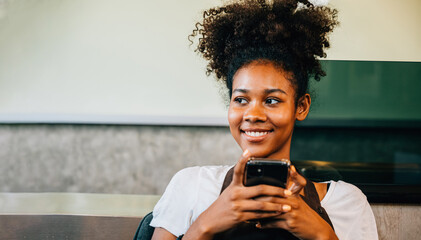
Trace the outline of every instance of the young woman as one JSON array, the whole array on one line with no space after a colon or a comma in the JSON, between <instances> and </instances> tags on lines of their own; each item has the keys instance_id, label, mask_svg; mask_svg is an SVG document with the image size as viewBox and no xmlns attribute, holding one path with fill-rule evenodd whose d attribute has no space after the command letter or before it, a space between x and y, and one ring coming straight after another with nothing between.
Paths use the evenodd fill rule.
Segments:
<instances>
[{"instance_id":1,"label":"young woman","mask_svg":"<svg viewBox=\"0 0 421 240\"><path fill-rule=\"evenodd\" d=\"M374 217L364 194L354 186L344 182L312 183L300 175L292 165L290 169L290 178L286 189L267 185L247 187L243 185L245 163L252 157L276 159L290 159L290 147L295 121L301 121L305 119L310 109L311 99L308 93L308 83L310 76L318 80L325 75L316 57L325 57L324 49L329 47L327 35L337 23L336 18L336 11L326 7L314 6L307 1L286 0L260 1L245 0L205 11L203 20L193 32L192 37L200 35L198 50L209 62L207 73L215 73L217 78L226 83L230 98L228 117L231 134L244 151L232 171L230 166L215 166L193 167L182 170L173 177L164 194L154 209L151 225L156 228L152 239L339 239L378 239Z\"/></svg>"}]
</instances>

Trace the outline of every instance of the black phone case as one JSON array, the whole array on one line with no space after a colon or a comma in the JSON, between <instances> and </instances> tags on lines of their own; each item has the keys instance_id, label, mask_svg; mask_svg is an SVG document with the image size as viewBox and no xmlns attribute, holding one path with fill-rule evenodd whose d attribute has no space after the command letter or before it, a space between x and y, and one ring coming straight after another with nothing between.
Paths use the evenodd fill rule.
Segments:
<instances>
[{"instance_id":1,"label":"black phone case","mask_svg":"<svg viewBox=\"0 0 421 240\"><path fill-rule=\"evenodd\" d=\"M288 178L290 162L286 159L279 160L259 159L253 159L248 161L246 165L244 183L245 186L253 186L263 184L275 186L285 188Z\"/></svg>"}]
</instances>

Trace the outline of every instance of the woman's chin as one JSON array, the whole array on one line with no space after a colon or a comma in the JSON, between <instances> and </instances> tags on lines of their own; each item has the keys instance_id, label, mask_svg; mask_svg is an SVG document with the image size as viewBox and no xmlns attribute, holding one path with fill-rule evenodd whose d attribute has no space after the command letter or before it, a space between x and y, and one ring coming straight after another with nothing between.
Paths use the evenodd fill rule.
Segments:
<instances>
[{"instance_id":1,"label":"woman's chin","mask_svg":"<svg viewBox=\"0 0 421 240\"><path fill-rule=\"evenodd\" d=\"M273 149L262 148L261 146L251 146L250 145L242 147L243 151L247 148L250 153L250 156L256 158L267 158L276 159L289 158L289 154L288 154L283 151L277 151Z\"/></svg>"},{"instance_id":2,"label":"woman's chin","mask_svg":"<svg viewBox=\"0 0 421 240\"><path fill-rule=\"evenodd\" d=\"M249 147L251 148L247 148L250 153L251 158L252 157L259 158L267 158L270 154L270 152L260 149L255 149L257 148Z\"/></svg>"}]
</instances>

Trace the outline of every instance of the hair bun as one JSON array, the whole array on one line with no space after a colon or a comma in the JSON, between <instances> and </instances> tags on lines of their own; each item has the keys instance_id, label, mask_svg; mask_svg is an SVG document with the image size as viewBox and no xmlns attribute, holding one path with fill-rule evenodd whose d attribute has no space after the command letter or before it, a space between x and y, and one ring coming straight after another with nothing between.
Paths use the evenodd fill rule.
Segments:
<instances>
[{"instance_id":1,"label":"hair bun","mask_svg":"<svg viewBox=\"0 0 421 240\"><path fill-rule=\"evenodd\" d=\"M324 50L329 47L328 34L337 24L337 11L321 5L327 4L327 0L298 1L294 0L274 0L270 1L260 0L243 0L205 11L203 15L203 21L197 25L190 37L199 36L199 42L196 50L208 61L207 74L215 73L217 78L226 82L228 89L230 89L232 73L248 61L255 59L264 58L278 63L284 70L292 72L296 81L298 95L304 94L307 90L309 76L313 76L316 80L325 75L317 58L326 56ZM299 10L300 4L305 4Z\"/></svg>"}]
</instances>

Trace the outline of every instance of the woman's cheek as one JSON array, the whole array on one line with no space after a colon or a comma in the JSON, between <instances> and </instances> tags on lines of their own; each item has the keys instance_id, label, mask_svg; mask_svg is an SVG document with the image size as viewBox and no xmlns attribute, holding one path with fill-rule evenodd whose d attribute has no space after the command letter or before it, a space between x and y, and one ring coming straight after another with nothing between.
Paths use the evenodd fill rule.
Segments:
<instances>
[{"instance_id":1,"label":"woman's cheek","mask_svg":"<svg viewBox=\"0 0 421 240\"><path fill-rule=\"evenodd\" d=\"M242 118L242 114L238 111L237 112L234 108L230 107L228 113L228 120L231 134L239 145L240 145L239 139L240 137L240 128Z\"/></svg>"},{"instance_id":2,"label":"woman's cheek","mask_svg":"<svg viewBox=\"0 0 421 240\"><path fill-rule=\"evenodd\" d=\"M228 112L228 120L230 127L234 127L239 125L240 124L241 124L242 117L242 113L239 111L234 108L236 107L231 107L230 105Z\"/></svg>"},{"instance_id":3,"label":"woman's cheek","mask_svg":"<svg viewBox=\"0 0 421 240\"><path fill-rule=\"evenodd\" d=\"M295 122L293 119L291 114L283 112L279 112L274 114L269 118L271 118L273 123L279 127L285 126L291 124L291 122Z\"/></svg>"}]
</instances>

